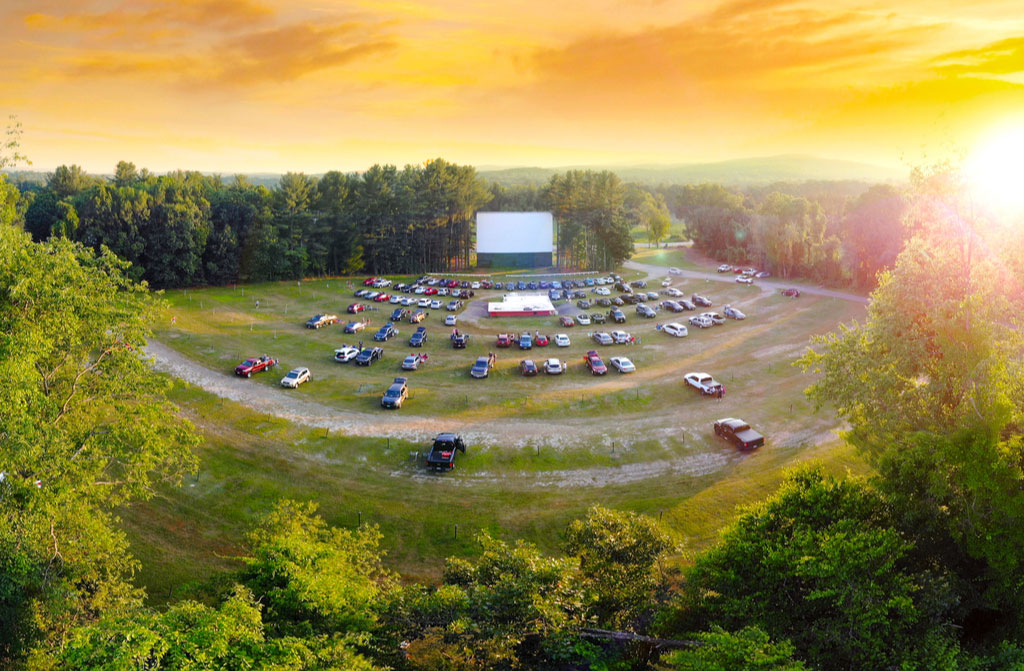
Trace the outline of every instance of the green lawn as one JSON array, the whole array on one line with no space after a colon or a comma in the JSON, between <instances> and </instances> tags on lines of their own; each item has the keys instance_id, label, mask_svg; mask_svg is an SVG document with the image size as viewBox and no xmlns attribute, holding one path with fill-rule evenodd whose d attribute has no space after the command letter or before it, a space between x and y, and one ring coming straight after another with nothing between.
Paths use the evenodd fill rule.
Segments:
<instances>
[{"instance_id":1,"label":"green lawn","mask_svg":"<svg viewBox=\"0 0 1024 671\"><path fill-rule=\"evenodd\" d=\"M833 432L838 423L832 412L813 410L802 393L811 380L793 365L811 336L863 315L864 306L810 295L796 301L735 284L675 280L682 291L708 294L719 311L724 303L737 303L749 317L675 339L655 331L655 322L686 321L687 313L642 321L628 305L626 329L641 337L641 346L597 347L604 357L627 354L637 365L638 373L597 378L584 371L582 355L594 346L585 335L595 326L563 329L551 318L501 320L464 318L459 327L473 335L468 351L451 350L441 310L427 317L429 363L409 376L413 395L401 411L381 411L379 397L410 347L387 343L385 360L367 369L332 362L333 348L357 341L334 326L313 332L302 325L316 311L342 312L353 299L346 281L334 279L167 292L172 309L158 329L158 339L205 366L228 375L241 358L266 352L282 359L280 369L248 380L225 378L231 385L257 385L268 394L311 402L340 418L363 422L360 430L330 432L266 415L180 383L173 398L204 433L199 475L121 513L144 567L140 579L156 600L166 599L171 589L231 565L254 516L282 497L316 501L330 523L352 527L359 520L382 525L389 564L410 579L436 579L446 556L474 554L473 533L481 527L507 538L525 538L555 552L566 523L595 503L659 515L686 540L688 552L708 545L739 504L757 501L775 487L788 467L814 458L836 471L865 468ZM455 472L431 477L409 455L424 450L436 422L473 437ZM754 454L741 454L715 438L709 427L713 418L741 416L768 436L768 445ZM539 348L530 353L494 348L495 332L567 332L574 340L570 348ZM693 369L712 373L727 386L725 400L701 399L684 388L680 377ZM515 371L518 359L529 355L538 360L555 355L571 363L564 376L523 378ZM310 366L315 380L294 392L277 387L282 372L295 365ZM499 367L489 380L472 380L467 374L473 359L496 350ZM374 326L384 322L379 312L371 317ZM401 325L403 341L413 329Z\"/></svg>"}]
</instances>

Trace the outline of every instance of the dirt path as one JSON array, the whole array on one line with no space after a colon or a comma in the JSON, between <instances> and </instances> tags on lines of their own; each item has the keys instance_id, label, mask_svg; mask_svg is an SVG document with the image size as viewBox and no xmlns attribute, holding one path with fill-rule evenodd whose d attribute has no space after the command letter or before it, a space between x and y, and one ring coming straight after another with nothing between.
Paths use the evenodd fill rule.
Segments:
<instances>
[{"instance_id":1,"label":"dirt path","mask_svg":"<svg viewBox=\"0 0 1024 671\"><path fill-rule=\"evenodd\" d=\"M799 286L801 293L812 294L865 304L869 304L869 298L852 293L811 286ZM735 277L732 273L724 274L686 270L681 270L678 274L674 274L670 277L677 277L735 283ZM633 270L646 273L651 277L664 277L669 276L667 267L630 260L625 262L624 266ZM784 289L791 285L783 282L771 280L756 280L753 286L761 289L762 293L773 293Z\"/></svg>"}]
</instances>

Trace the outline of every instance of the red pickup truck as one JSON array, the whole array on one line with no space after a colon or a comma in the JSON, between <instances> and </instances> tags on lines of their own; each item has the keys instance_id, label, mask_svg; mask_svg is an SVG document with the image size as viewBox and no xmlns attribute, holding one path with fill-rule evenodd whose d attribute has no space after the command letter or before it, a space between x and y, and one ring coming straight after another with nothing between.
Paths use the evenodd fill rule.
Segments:
<instances>
[{"instance_id":1,"label":"red pickup truck","mask_svg":"<svg viewBox=\"0 0 1024 671\"><path fill-rule=\"evenodd\" d=\"M268 356L261 356L247 359L235 368L235 374L249 378L255 373L261 372L272 368L277 364L276 360Z\"/></svg>"}]
</instances>

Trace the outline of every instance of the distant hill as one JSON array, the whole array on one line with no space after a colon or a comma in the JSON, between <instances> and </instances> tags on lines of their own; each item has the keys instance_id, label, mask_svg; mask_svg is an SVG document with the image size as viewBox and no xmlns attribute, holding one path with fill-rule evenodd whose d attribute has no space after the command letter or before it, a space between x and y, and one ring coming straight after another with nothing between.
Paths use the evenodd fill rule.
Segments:
<instances>
[{"instance_id":1,"label":"distant hill","mask_svg":"<svg viewBox=\"0 0 1024 671\"><path fill-rule=\"evenodd\" d=\"M503 168L491 166L478 167L478 173L483 177L507 186L547 182L552 175L571 170L607 170L617 173L622 180L651 186L676 184L715 183L732 186L763 186L775 183L799 183L807 181L840 181L873 183L900 181L906 179L906 171L860 162L828 159L806 155L778 155L704 163L617 166L613 165L581 165L552 168L528 167ZM13 171L10 177L25 184L45 184L48 173L40 171ZM272 188L277 186L281 175L273 173L253 173L245 175L251 183ZM234 173L218 173L226 181L232 180ZM311 173L314 178L323 175Z\"/></svg>"},{"instance_id":2,"label":"distant hill","mask_svg":"<svg viewBox=\"0 0 1024 671\"><path fill-rule=\"evenodd\" d=\"M736 186L761 185L777 182L799 182L809 180L834 181L832 180L879 182L897 181L906 178L905 171L859 162L829 159L803 155L780 155L715 162L668 165L598 166L571 166L556 168L532 168L526 167L480 170L481 176L506 185L547 182L552 175L574 169L609 170L616 173L625 181L651 185L666 184L684 184L710 182Z\"/></svg>"}]
</instances>

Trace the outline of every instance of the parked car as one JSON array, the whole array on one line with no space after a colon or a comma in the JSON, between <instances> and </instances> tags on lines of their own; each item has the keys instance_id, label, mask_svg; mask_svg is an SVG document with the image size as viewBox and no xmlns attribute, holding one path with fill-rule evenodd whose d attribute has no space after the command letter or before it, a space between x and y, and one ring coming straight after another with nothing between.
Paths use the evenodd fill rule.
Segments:
<instances>
[{"instance_id":1,"label":"parked car","mask_svg":"<svg viewBox=\"0 0 1024 671\"><path fill-rule=\"evenodd\" d=\"M700 328L708 328L713 326L714 324L711 319L703 315L695 315L689 319L689 323Z\"/></svg>"},{"instance_id":2,"label":"parked car","mask_svg":"<svg viewBox=\"0 0 1024 671\"><path fill-rule=\"evenodd\" d=\"M285 377L281 379L280 384L282 387L289 388L296 388L303 383L310 381L312 378L309 369L304 367L298 367L300 368L295 368L288 372Z\"/></svg>"},{"instance_id":3,"label":"parked car","mask_svg":"<svg viewBox=\"0 0 1024 671\"><path fill-rule=\"evenodd\" d=\"M602 307L611 307L612 303L611 299L606 298L602 297L602 298L595 300L595 305Z\"/></svg>"},{"instance_id":4,"label":"parked car","mask_svg":"<svg viewBox=\"0 0 1024 671\"><path fill-rule=\"evenodd\" d=\"M744 275L736 278L735 282L749 285L753 285L753 277Z\"/></svg>"},{"instance_id":5,"label":"parked car","mask_svg":"<svg viewBox=\"0 0 1024 671\"><path fill-rule=\"evenodd\" d=\"M691 387L703 395L712 396L718 396L724 389L723 385L717 381L709 374L701 372L691 372L684 376L685 382Z\"/></svg>"},{"instance_id":6,"label":"parked car","mask_svg":"<svg viewBox=\"0 0 1024 671\"><path fill-rule=\"evenodd\" d=\"M720 314L716 312L705 312L700 315L706 317L715 325L721 325L725 323L725 318Z\"/></svg>"},{"instance_id":7,"label":"parked car","mask_svg":"<svg viewBox=\"0 0 1024 671\"><path fill-rule=\"evenodd\" d=\"M631 287L638 288L646 288L647 284L645 280L635 280L629 283Z\"/></svg>"},{"instance_id":8,"label":"parked car","mask_svg":"<svg viewBox=\"0 0 1024 671\"><path fill-rule=\"evenodd\" d=\"M657 316L656 310L647 305L642 303L637 305L636 310L637 314L643 317L648 318L653 318Z\"/></svg>"},{"instance_id":9,"label":"parked car","mask_svg":"<svg viewBox=\"0 0 1024 671\"><path fill-rule=\"evenodd\" d=\"M411 335L409 342L410 346L415 347L422 347L423 343L427 340L427 332L426 327L421 326Z\"/></svg>"},{"instance_id":10,"label":"parked car","mask_svg":"<svg viewBox=\"0 0 1024 671\"><path fill-rule=\"evenodd\" d=\"M450 336L450 340L454 349L465 349L470 339L470 334L461 333L458 329L454 329Z\"/></svg>"},{"instance_id":11,"label":"parked car","mask_svg":"<svg viewBox=\"0 0 1024 671\"><path fill-rule=\"evenodd\" d=\"M458 319L457 315L450 314L445 317L444 322L445 326L455 326L457 323L457 319Z\"/></svg>"},{"instance_id":12,"label":"parked car","mask_svg":"<svg viewBox=\"0 0 1024 671\"><path fill-rule=\"evenodd\" d=\"M661 331L671 336L678 337L686 337L688 333L687 327L681 324L673 322L665 325L662 327Z\"/></svg>"},{"instance_id":13,"label":"parked car","mask_svg":"<svg viewBox=\"0 0 1024 671\"><path fill-rule=\"evenodd\" d=\"M691 297L692 302L697 306L706 307L711 307L713 304L711 300L704 296L696 294L693 294Z\"/></svg>"},{"instance_id":14,"label":"parked car","mask_svg":"<svg viewBox=\"0 0 1024 671\"><path fill-rule=\"evenodd\" d=\"M577 315L576 318L577 323L582 326L586 326L591 324L591 317L584 313L583 314Z\"/></svg>"},{"instance_id":15,"label":"parked car","mask_svg":"<svg viewBox=\"0 0 1024 671\"><path fill-rule=\"evenodd\" d=\"M400 409L408 396L407 377L395 377L392 383L384 393L381 399L381 406L385 408L396 409Z\"/></svg>"},{"instance_id":16,"label":"parked car","mask_svg":"<svg viewBox=\"0 0 1024 671\"><path fill-rule=\"evenodd\" d=\"M356 314L365 311L366 305L359 303L353 303L348 306L347 312L351 314Z\"/></svg>"},{"instance_id":17,"label":"parked car","mask_svg":"<svg viewBox=\"0 0 1024 671\"><path fill-rule=\"evenodd\" d=\"M390 295L385 293L381 293L374 297L373 296L373 301L380 303L389 301L391 297Z\"/></svg>"},{"instance_id":18,"label":"parked car","mask_svg":"<svg viewBox=\"0 0 1024 671\"><path fill-rule=\"evenodd\" d=\"M336 362L343 363L347 363L355 359L359 352L358 348L351 346L343 346L335 350L334 351L334 358Z\"/></svg>"},{"instance_id":19,"label":"parked car","mask_svg":"<svg viewBox=\"0 0 1024 671\"><path fill-rule=\"evenodd\" d=\"M745 319L746 315L739 310L727 304L723 309L723 313L725 317L734 319L741 320Z\"/></svg>"},{"instance_id":20,"label":"parked car","mask_svg":"<svg viewBox=\"0 0 1024 671\"><path fill-rule=\"evenodd\" d=\"M611 345L615 342L611 335L605 332L594 332L591 337L597 344L602 345Z\"/></svg>"},{"instance_id":21,"label":"parked car","mask_svg":"<svg viewBox=\"0 0 1024 671\"><path fill-rule=\"evenodd\" d=\"M573 327L575 324L573 317L569 316L561 316L559 322L564 327Z\"/></svg>"},{"instance_id":22,"label":"parked car","mask_svg":"<svg viewBox=\"0 0 1024 671\"><path fill-rule=\"evenodd\" d=\"M477 358L477 359L471 368L470 375L475 378L488 378L489 372L493 365L491 358L487 356L482 356Z\"/></svg>"},{"instance_id":23,"label":"parked car","mask_svg":"<svg viewBox=\"0 0 1024 671\"><path fill-rule=\"evenodd\" d=\"M676 298L680 297L684 295L680 290L674 287L670 287L662 291L663 294L671 297Z\"/></svg>"},{"instance_id":24,"label":"parked car","mask_svg":"<svg viewBox=\"0 0 1024 671\"><path fill-rule=\"evenodd\" d=\"M590 300L577 300L577 307L585 310L590 309L591 305Z\"/></svg>"},{"instance_id":25,"label":"parked car","mask_svg":"<svg viewBox=\"0 0 1024 671\"><path fill-rule=\"evenodd\" d=\"M410 312L404 308L396 308L392 313L390 318L392 322L402 321L408 318Z\"/></svg>"},{"instance_id":26,"label":"parked car","mask_svg":"<svg viewBox=\"0 0 1024 671\"><path fill-rule=\"evenodd\" d=\"M519 368L520 372L523 376L537 376L538 370L534 361L529 359L520 360Z\"/></svg>"},{"instance_id":27,"label":"parked car","mask_svg":"<svg viewBox=\"0 0 1024 671\"><path fill-rule=\"evenodd\" d=\"M398 335L398 331L391 322L388 322L383 325L373 337L374 341L383 342L389 340L389 339Z\"/></svg>"},{"instance_id":28,"label":"parked car","mask_svg":"<svg viewBox=\"0 0 1024 671\"><path fill-rule=\"evenodd\" d=\"M456 311L462 307L462 302L458 300L450 300L446 306L446 309L451 312Z\"/></svg>"},{"instance_id":29,"label":"parked car","mask_svg":"<svg viewBox=\"0 0 1024 671\"><path fill-rule=\"evenodd\" d=\"M686 310L691 311L695 311L697 308L696 304L689 300L682 297L678 302Z\"/></svg>"},{"instance_id":30,"label":"parked car","mask_svg":"<svg viewBox=\"0 0 1024 671\"><path fill-rule=\"evenodd\" d=\"M556 334L554 338L555 345L559 347L566 347L570 346L570 338L565 334Z\"/></svg>"},{"instance_id":31,"label":"parked car","mask_svg":"<svg viewBox=\"0 0 1024 671\"><path fill-rule=\"evenodd\" d=\"M670 267L668 271L671 274L681 274L681 270L679 268L675 267Z\"/></svg>"},{"instance_id":32,"label":"parked car","mask_svg":"<svg viewBox=\"0 0 1024 671\"><path fill-rule=\"evenodd\" d=\"M441 302L438 300L432 300L429 306L431 310L432 309L436 310L441 309Z\"/></svg>"},{"instance_id":33,"label":"parked car","mask_svg":"<svg viewBox=\"0 0 1024 671\"><path fill-rule=\"evenodd\" d=\"M436 471L453 470L457 451L465 454L466 448L461 437L453 433L442 433L436 437L426 459L426 467Z\"/></svg>"},{"instance_id":34,"label":"parked car","mask_svg":"<svg viewBox=\"0 0 1024 671\"><path fill-rule=\"evenodd\" d=\"M624 331L618 330L614 330L609 334L615 344L629 344L633 340L632 336L628 333Z\"/></svg>"},{"instance_id":35,"label":"parked car","mask_svg":"<svg viewBox=\"0 0 1024 671\"><path fill-rule=\"evenodd\" d=\"M616 323L625 323L626 319L625 315L622 311L617 309L609 311L608 317Z\"/></svg>"},{"instance_id":36,"label":"parked car","mask_svg":"<svg viewBox=\"0 0 1024 671\"><path fill-rule=\"evenodd\" d=\"M684 309L680 303L676 301L672 300L666 300L661 302L661 307L668 310L672 312L682 312Z\"/></svg>"},{"instance_id":37,"label":"parked car","mask_svg":"<svg viewBox=\"0 0 1024 671\"><path fill-rule=\"evenodd\" d=\"M545 373L553 375L564 373L567 365L556 358L550 358L545 361L544 368Z\"/></svg>"},{"instance_id":38,"label":"parked car","mask_svg":"<svg viewBox=\"0 0 1024 671\"><path fill-rule=\"evenodd\" d=\"M512 337L510 334L505 333L497 334L496 342L496 346L501 348L511 347Z\"/></svg>"},{"instance_id":39,"label":"parked car","mask_svg":"<svg viewBox=\"0 0 1024 671\"><path fill-rule=\"evenodd\" d=\"M409 354L403 361L401 365L401 369L407 371L415 371L421 363L427 360L427 356L419 354Z\"/></svg>"},{"instance_id":40,"label":"parked car","mask_svg":"<svg viewBox=\"0 0 1024 671\"><path fill-rule=\"evenodd\" d=\"M323 314L316 314L305 323L306 328L319 329L325 326L333 324L337 322L339 318L335 315Z\"/></svg>"},{"instance_id":41,"label":"parked car","mask_svg":"<svg viewBox=\"0 0 1024 671\"><path fill-rule=\"evenodd\" d=\"M235 374L249 378L255 373L262 372L273 368L278 362L270 356L263 356L247 359L240 364L235 369Z\"/></svg>"},{"instance_id":42,"label":"parked car","mask_svg":"<svg viewBox=\"0 0 1024 671\"><path fill-rule=\"evenodd\" d=\"M606 316L602 313L592 313L590 316L594 324L604 324L607 320Z\"/></svg>"},{"instance_id":43,"label":"parked car","mask_svg":"<svg viewBox=\"0 0 1024 671\"><path fill-rule=\"evenodd\" d=\"M426 313L422 310L417 309L409 315L409 324L416 324L421 322L426 318Z\"/></svg>"},{"instance_id":44,"label":"parked car","mask_svg":"<svg viewBox=\"0 0 1024 671\"><path fill-rule=\"evenodd\" d=\"M722 273L732 272L733 268L730 264L722 264L717 268L717 272Z\"/></svg>"},{"instance_id":45,"label":"parked car","mask_svg":"<svg viewBox=\"0 0 1024 671\"><path fill-rule=\"evenodd\" d=\"M584 363L593 375L603 375L607 373L607 368L601 359L600 355L595 350L589 350L584 357Z\"/></svg>"},{"instance_id":46,"label":"parked car","mask_svg":"<svg viewBox=\"0 0 1024 671\"><path fill-rule=\"evenodd\" d=\"M548 335L538 333L535 337L534 344L539 347L543 347L547 346L550 342Z\"/></svg>"},{"instance_id":47,"label":"parked car","mask_svg":"<svg viewBox=\"0 0 1024 671\"><path fill-rule=\"evenodd\" d=\"M357 365L368 366L381 359L384 351L382 347L369 347L364 349L355 357L355 362Z\"/></svg>"},{"instance_id":48,"label":"parked car","mask_svg":"<svg viewBox=\"0 0 1024 671\"><path fill-rule=\"evenodd\" d=\"M760 272L755 273L754 277L758 279L762 279L767 278L771 276L771 273L768 271L758 271Z\"/></svg>"},{"instance_id":49,"label":"parked car","mask_svg":"<svg viewBox=\"0 0 1024 671\"><path fill-rule=\"evenodd\" d=\"M742 449L755 449L764 445L765 440L763 436L754 430L743 420L735 418L725 418L714 421L714 430L717 435L733 443Z\"/></svg>"},{"instance_id":50,"label":"parked car","mask_svg":"<svg viewBox=\"0 0 1024 671\"><path fill-rule=\"evenodd\" d=\"M417 303L417 308L429 308L431 304L431 299L427 298L421 298Z\"/></svg>"},{"instance_id":51,"label":"parked car","mask_svg":"<svg viewBox=\"0 0 1024 671\"><path fill-rule=\"evenodd\" d=\"M610 300L612 306L619 307L624 306L626 301L621 297L615 297Z\"/></svg>"},{"instance_id":52,"label":"parked car","mask_svg":"<svg viewBox=\"0 0 1024 671\"><path fill-rule=\"evenodd\" d=\"M520 335L518 342L519 349L524 350L532 349L533 345L533 338L531 334L527 332L525 332Z\"/></svg>"},{"instance_id":53,"label":"parked car","mask_svg":"<svg viewBox=\"0 0 1024 671\"><path fill-rule=\"evenodd\" d=\"M612 357L609 362L622 374L635 372L636 368L629 358L625 357Z\"/></svg>"},{"instance_id":54,"label":"parked car","mask_svg":"<svg viewBox=\"0 0 1024 671\"><path fill-rule=\"evenodd\" d=\"M800 295L800 289L790 287L781 291L782 295L793 298L798 298Z\"/></svg>"}]
</instances>

